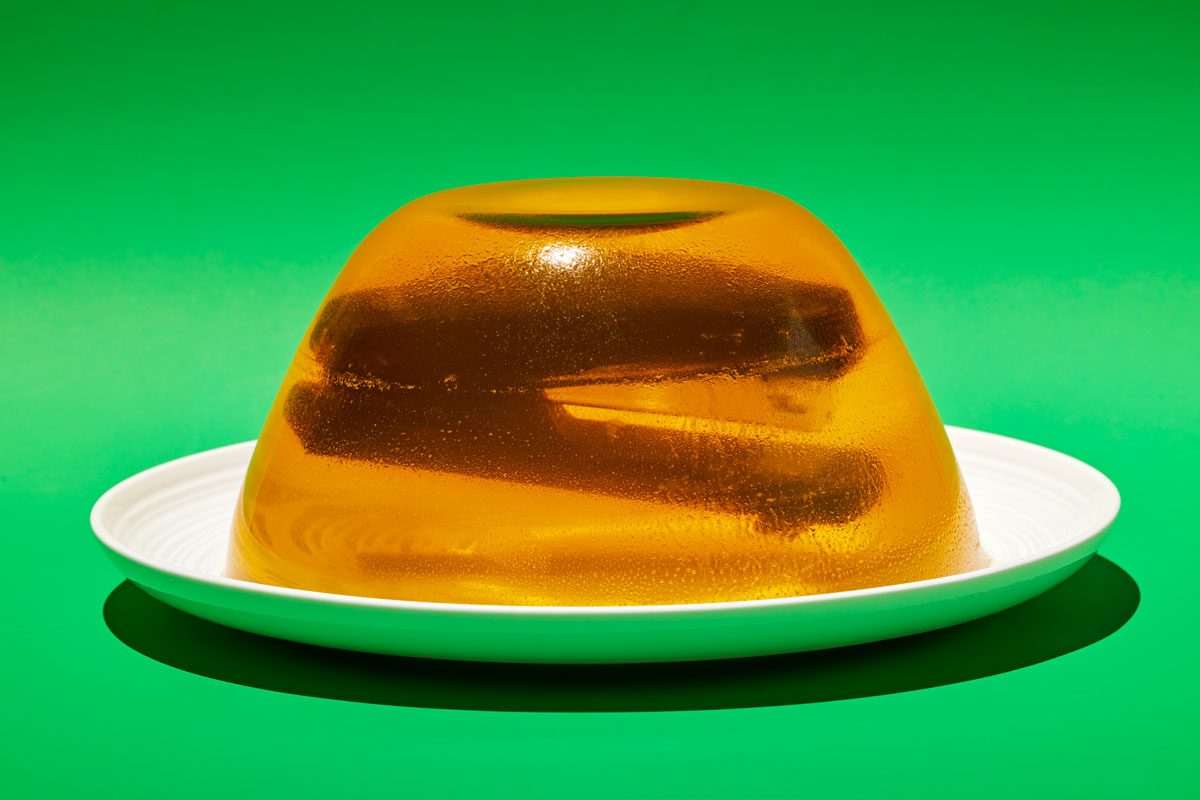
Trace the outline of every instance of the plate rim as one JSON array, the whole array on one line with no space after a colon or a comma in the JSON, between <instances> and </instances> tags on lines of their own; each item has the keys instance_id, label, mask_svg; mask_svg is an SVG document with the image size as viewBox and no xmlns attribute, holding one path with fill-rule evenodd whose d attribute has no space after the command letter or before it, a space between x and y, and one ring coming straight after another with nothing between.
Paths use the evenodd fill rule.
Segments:
<instances>
[{"instance_id":1,"label":"plate rim","mask_svg":"<svg viewBox=\"0 0 1200 800\"><path fill-rule=\"evenodd\" d=\"M1009 448L1024 448L1046 460L1066 464L1091 483L1088 490L1098 493L1105 505L1097 504L1098 520L1075 536L1050 547L1007 562L957 574L851 590L775 598L696 603L606 606L602 605L558 606L452 603L367 597L261 584L218 575L189 571L143 557L138 551L117 540L105 517L122 498L132 494L140 484L193 463L252 448L258 440L248 440L174 458L132 474L111 487L98 498L90 511L90 526L99 544L112 555L154 573L165 574L186 582L203 584L216 589L322 605L430 614L509 616L513 617L691 615L714 612L814 605L919 591L1001 576L1094 544L1090 552L1095 552L1122 507L1120 493L1114 482L1098 469L1073 456L1023 439L975 429L946 425L950 439L996 441Z\"/></svg>"}]
</instances>

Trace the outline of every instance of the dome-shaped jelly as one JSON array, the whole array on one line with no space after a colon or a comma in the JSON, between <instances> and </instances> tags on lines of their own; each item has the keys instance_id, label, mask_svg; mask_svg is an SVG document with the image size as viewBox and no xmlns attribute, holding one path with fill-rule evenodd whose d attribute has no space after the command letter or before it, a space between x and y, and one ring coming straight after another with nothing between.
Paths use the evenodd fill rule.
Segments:
<instances>
[{"instance_id":1,"label":"dome-shaped jelly","mask_svg":"<svg viewBox=\"0 0 1200 800\"><path fill-rule=\"evenodd\" d=\"M737 185L669 179L596 178L513 182L451 190L420 198L387 217L357 248L318 312L288 372L257 446L234 520L228 574L253 581L337 593L441 602L558 605L664 604L784 597L909 581L965 571L983 564L970 503L940 420L898 334L858 267L836 237L806 210L777 194Z\"/></svg>"}]
</instances>

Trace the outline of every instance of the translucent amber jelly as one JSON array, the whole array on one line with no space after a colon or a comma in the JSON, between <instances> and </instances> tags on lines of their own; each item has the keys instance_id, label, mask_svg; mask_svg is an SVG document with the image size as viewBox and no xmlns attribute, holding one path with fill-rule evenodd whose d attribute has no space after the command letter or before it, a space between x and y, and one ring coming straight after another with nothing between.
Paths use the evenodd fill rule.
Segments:
<instances>
[{"instance_id":1,"label":"translucent amber jelly","mask_svg":"<svg viewBox=\"0 0 1200 800\"><path fill-rule=\"evenodd\" d=\"M551 605L668 604L783 597L880 585L958 573L983 564L970 503L940 420L901 339L855 262L831 232L800 206L776 194L741 186L686 180L600 178L517 182L456 189L421 198L392 214L363 241L341 273L303 339L258 443L234 520L228 574L251 581L337 593L440 602Z\"/></svg>"}]
</instances>

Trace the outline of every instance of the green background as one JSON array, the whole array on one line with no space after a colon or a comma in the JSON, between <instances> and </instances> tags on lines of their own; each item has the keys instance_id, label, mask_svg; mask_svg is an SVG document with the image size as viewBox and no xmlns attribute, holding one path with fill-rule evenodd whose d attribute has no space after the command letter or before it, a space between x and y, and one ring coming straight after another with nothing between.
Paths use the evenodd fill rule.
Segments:
<instances>
[{"instance_id":1,"label":"green background","mask_svg":"<svg viewBox=\"0 0 1200 800\"><path fill-rule=\"evenodd\" d=\"M6 553L0 780L9 796L438 796L506 794L528 797L874 796L1168 796L1194 786L1197 701L1195 453L1199 450L1200 210L1200 26L1194 4L604 3L473 5L469 3L249 7L244 3L83 6L5 4L0 17L0 510ZM855 253L904 334L946 421L1026 438L1077 455L1107 472L1121 488L1126 506L1103 552L1141 587L1141 607L1108 638L1048 661L972 680L859 699L708 710L565 714L360 703L254 688L167 666L123 644L106 628L101 607L120 579L92 541L86 518L93 499L120 478L166 459L255 436L305 324L354 245L395 206L435 189L494 180L578 174L643 174L709 178L763 186L799 200L832 227ZM1055 608L1021 618L1033 637ZM212 657L235 665L244 652L233 646ZM965 648L1007 647L978 633Z\"/></svg>"}]
</instances>

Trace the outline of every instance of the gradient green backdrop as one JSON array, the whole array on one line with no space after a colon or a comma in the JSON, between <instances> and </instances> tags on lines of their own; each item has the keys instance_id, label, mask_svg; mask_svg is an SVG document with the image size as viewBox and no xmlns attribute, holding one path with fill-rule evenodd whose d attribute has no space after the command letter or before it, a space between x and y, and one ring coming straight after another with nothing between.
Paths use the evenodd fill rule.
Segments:
<instances>
[{"instance_id":1,"label":"gradient green backdrop","mask_svg":"<svg viewBox=\"0 0 1200 800\"><path fill-rule=\"evenodd\" d=\"M1198 433L1200 27L1194 3L724 3L404 4L368 5L149 4L144 7L6 3L0 11L0 517L5 558L0 791L10 796L122 797L515 795L528 797L885 796L1059 797L1172 796L1195 790L1197 692L1195 479ZM120 579L92 542L86 517L93 499L118 479L162 460L255 436L303 328L349 252L379 219L414 196L452 186L518 177L639 173L719 179L767 187L804 203L835 230L857 256L903 332L946 421L1030 439L1075 454L1109 473L1122 490L1126 507L1103 552L1141 585L1142 605L1127 626L1092 646L1035 666L955 685L865 699L779 707L667 713L559 714L405 708L317 699L230 684L162 665L121 644L104 625L100 607Z\"/></svg>"}]
</instances>

